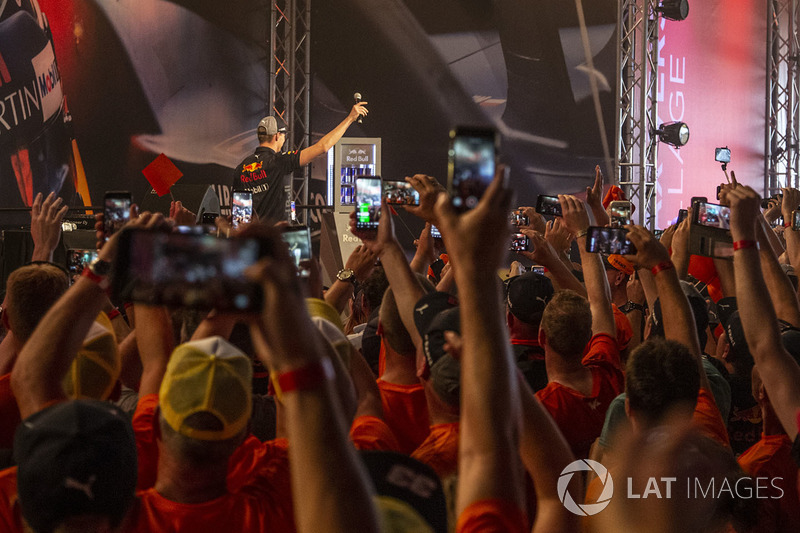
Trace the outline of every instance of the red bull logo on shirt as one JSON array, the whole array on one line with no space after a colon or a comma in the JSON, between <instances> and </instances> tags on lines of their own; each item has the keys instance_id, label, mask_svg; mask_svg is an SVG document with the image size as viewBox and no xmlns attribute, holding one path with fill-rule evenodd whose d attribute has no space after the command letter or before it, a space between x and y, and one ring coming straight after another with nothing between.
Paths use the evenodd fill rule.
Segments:
<instances>
[{"instance_id":1,"label":"red bull logo on shirt","mask_svg":"<svg viewBox=\"0 0 800 533\"><path fill-rule=\"evenodd\" d=\"M250 164L244 165L242 171L245 172L251 172L251 173L262 168L263 163L261 162L255 162Z\"/></svg>"}]
</instances>

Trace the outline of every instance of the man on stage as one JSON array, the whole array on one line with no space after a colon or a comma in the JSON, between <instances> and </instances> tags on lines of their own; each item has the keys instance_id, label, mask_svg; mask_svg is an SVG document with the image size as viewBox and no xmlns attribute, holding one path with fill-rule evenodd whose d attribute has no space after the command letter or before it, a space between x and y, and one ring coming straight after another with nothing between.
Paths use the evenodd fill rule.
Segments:
<instances>
[{"instance_id":1,"label":"man on stage","mask_svg":"<svg viewBox=\"0 0 800 533\"><path fill-rule=\"evenodd\" d=\"M286 139L286 128L279 128L275 117L269 115L260 121L257 130L259 144L254 153L237 166L233 181L233 190L241 189L253 191L254 211L262 221L269 221L273 222L285 219L287 193L285 176L308 164L315 158L324 154L340 140L351 124L361 116L366 116L368 112L366 108L367 102L358 102L352 108L349 114L342 122L313 145L299 151L280 152Z\"/></svg>"}]
</instances>

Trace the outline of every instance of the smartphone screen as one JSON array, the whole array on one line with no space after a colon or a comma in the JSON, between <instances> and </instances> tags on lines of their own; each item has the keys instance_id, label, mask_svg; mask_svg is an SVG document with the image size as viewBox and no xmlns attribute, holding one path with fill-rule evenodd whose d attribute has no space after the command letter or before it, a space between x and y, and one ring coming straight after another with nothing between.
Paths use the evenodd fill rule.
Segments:
<instances>
[{"instance_id":1,"label":"smartphone screen","mask_svg":"<svg viewBox=\"0 0 800 533\"><path fill-rule=\"evenodd\" d=\"M561 206L557 196L539 195L537 199L536 212L543 215L556 216L562 216Z\"/></svg>"},{"instance_id":2,"label":"smartphone screen","mask_svg":"<svg viewBox=\"0 0 800 533\"><path fill-rule=\"evenodd\" d=\"M397 205L407 205L418 206L420 202L419 192L415 190L411 184L403 181L383 181L384 198L385 196L387 203Z\"/></svg>"},{"instance_id":3,"label":"smartphone screen","mask_svg":"<svg viewBox=\"0 0 800 533\"><path fill-rule=\"evenodd\" d=\"M105 194L104 203L104 233L106 240L117 231L129 220L131 203L131 194L126 191L110 191Z\"/></svg>"},{"instance_id":4,"label":"smartphone screen","mask_svg":"<svg viewBox=\"0 0 800 533\"><path fill-rule=\"evenodd\" d=\"M448 166L448 186L451 202L455 209L461 212L475 208L494 177L499 145L499 138L496 131L491 129L471 129L460 127L450 132L450 142Z\"/></svg>"},{"instance_id":5,"label":"smartphone screen","mask_svg":"<svg viewBox=\"0 0 800 533\"><path fill-rule=\"evenodd\" d=\"M431 225L431 236L435 239L442 239L441 233L435 225Z\"/></svg>"},{"instance_id":6,"label":"smartphone screen","mask_svg":"<svg viewBox=\"0 0 800 533\"><path fill-rule=\"evenodd\" d=\"M676 224L679 224L688 217L688 210L686 209L680 209L678 214L678 218L677 219Z\"/></svg>"},{"instance_id":7,"label":"smartphone screen","mask_svg":"<svg viewBox=\"0 0 800 533\"><path fill-rule=\"evenodd\" d=\"M219 217L219 213L210 212L206 212L202 214L201 223L204 225L215 225L215 220Z\"/></svg>"},{"instance_id":8,"label":"smartphone screen","mask_svg":"<svg viewBox=\"0 0 800 533\"><path fill-rule=\"evenodd\" d=\"M730 230L730 207L715 204L699 202L695 204L694 223L703 226L717 228L724 230Z\"/></svg>"},{"instance_id":9,"label":"smartphone screen","mask_svg":"<svg viewBox=\"0 0 800 533\"><path fill-rule=\"evenodd\" d=\"M520 226L529 226L529 218L520 210L516 210L511 213L510 220L513 225Z\"/></svg>"},{"instance_id":10,"label":"smartphone screen","mask_svg":"<svg viewBox=\"0 0 800 533\"><path fill-rule=\"evenodd\" d=\"M627 238L627 230L623 228L599 227L588 227L586 242L586 250L592 253L615 254L619 254L623 255L636 253L636 248Z\"/></svg>"},{"instance_id":11,"label":"smartphone screen","mask_svg":"<svg viewBox=\"0 0 800 533\"><path fill-rule=\"evenodd\" d=\"M232 193L232 224L235 229L242 224L248 224L252 219L253 199L253 195L251 191L243 191L239 190Z\"/></svg>"},{"instance_id":12,"label":"smartphone screen","mask_svg":"<svg viewBox=\"0 0 800 533\"><path fill-rule=\"evenodd\" d=\"M629 224L632 211L632 204L628 201L612 201L609 205L609 214L612 226L620 226Z\"/></svg>"},{"instance_id":13,"label":"smartphone screen","mask_svg":"<svg viewBox=\"0 0 800 533\"><path fill-rule=\"evenodd\" d=\"M794 210L792 213L792 229L796 231L800 230L800 210Z\"/></svg>"},{"instance_id":14,"label":"smartphone screen","mask_svg":"<svg viewBox=\"0 0 800 533\"><path fill-rule=\"evenodd\" d=\"M511 244L509 249L516 252L521 251L527 251L529 248L529 238L525 235L521 233L515 233L512 237Z\"/></svg>"},{"instance_id":15,"label":"smartphone screen","mask_svg":"<svg viewBox=\"0 0 800 533\"><path fill-rule=\"evenodd\" d=\"M379 224L380 216L382 192L382 185L380 177L372 176L361 177L356 179L356 228L366 230L377 230Z\"/></svg>"},{"instance_id":16,"label":"smartphone screen","mask_svg":"<svg viewBox=\"0 0 800 533\"><path fill-rule=\"evenodd\" d=\"M114 294L120 298L160 305L227 310L259 310L261 303L261 291L259 285L247 282L243 272L261 257L271 254L271 242L248 238L222 239L195 231L168 233L136 229L122 233L118 256L113 266Z\"/></svg>"},{"instance_id":17,"label":"smartphone screen","mask_svg":"<svg viewBox=\"0 0 800 533\"><path fill-rule=\"evenodd\" d=\"M86 266L92 261L98 257L98 250L80 249L69 249L67 252L67 269L69 273L71 284L79 276L80 276Z\"/></svg>"},{"instance_id":18,"label":"smartphone screen","mask_svg":"<svg viewBox=\"0 0 800 533\"><path fill-rule=\"evenodd\" d=\"M301 266L300 263L311 259L311 250L310 231L308 227L303 226L301 227L293 227L288 229L282 234L282 238L288 245L290 255L293 257L295 265L298 269L301 275L308 275L308 271Z\"/></svg>"}]
</instances>

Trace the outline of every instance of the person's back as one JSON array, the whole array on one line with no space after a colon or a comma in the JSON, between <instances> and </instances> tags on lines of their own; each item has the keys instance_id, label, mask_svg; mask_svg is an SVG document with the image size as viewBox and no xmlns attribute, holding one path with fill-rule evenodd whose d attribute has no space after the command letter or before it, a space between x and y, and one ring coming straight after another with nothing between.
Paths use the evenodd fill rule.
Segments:
<instances>
[{"instance_id":1,"label":"person's back","mask_svg":"<svg viewBox=\"0 0 800 533\"><path fill-rule=\"evenodd\" d=\"M544 348L539 344L538 334L543 312L554 293L552 281L540 274L532 272L507 279L505 285L506 323L509 330L511 344L517 365L533 391L536 392L544 388L548 382L545 360Z\"/></svg>"}]
</instances>

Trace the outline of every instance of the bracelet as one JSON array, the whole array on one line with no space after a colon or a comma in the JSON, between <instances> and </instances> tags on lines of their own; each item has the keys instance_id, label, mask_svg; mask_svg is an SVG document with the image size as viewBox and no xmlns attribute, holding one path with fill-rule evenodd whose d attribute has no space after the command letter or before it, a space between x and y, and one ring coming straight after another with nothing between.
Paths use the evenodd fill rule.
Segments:
<instances>
[{"instance_id":1,"label":"bracelet","mask_svg":"<svg viewBox=\"0 0 800 533\"><path fill-rule=\"evenodd\" d=\"M575 238L578 239L584 237L588 234L588 228L577 233Z\"/></svg>"},{"instance_id":2,"label":"bracelet","mask_svg":"<svg viewBox=\"0 0 800 533\"><path fill-rule=\"evenodd\" d=\"M644 305L636 303L632 301L628 301L617 309L626 314L630 312L635 310L644 313L645 309Z\"/></svg>"},{"instance_id":3,"label":"bracelet","mask_svg":"<svg viewBox=\"0 0 800 533\"><path fill-rule=\"evenodd\" d=\"M315 389L326 382L332 380L334 376L334 369L330 360L326 358L289 371L278 374L274 383L279 396L294 391L303 391Z\"/></svg>"},{"instance_id":4,"label":"bracelet","mask_svg":"<svg viewBox=\"0 0 800 533\"><path fill-rule=\"evenodd\" d=\"M114 307L111 311L107 313L107 317L111 320L121 315L121 314L120 310L116 307Z\"/></svg>"},{"instance_id":5,"label":"bracelet","mask_svg":"<svg viewBox=\"0 0 800 533\"><path fill-rule=\"evenodd\" d=\"M792 224L791 221L785 221L783 222L783 226L784 228L788 228L793 225Z\"/></svg>"},{"instance_id":6,"label":"bracelet","mask_svg":"<svg viewBox=\"0 0 800 533\"><path fill-rule=\"evenodd\" d=\"M659 264L655 266L651 269L653 276L657 275L661 271L674 269L675 267L672 261L666 261Z\"/></svg>"},{"instance_id":7,"label":"bracelet","mask_svg":"<svg viewBox=\"0 0 800 533\"><path fill-rule=\"evenodd\" d=\"M757 241L753 240L740 240L733 243L733 250L736 251L744 249L754 249L759 250L759 245Z\"/></svg>"},{"instance_id":8,"label":"bracelet","mask_svg":"<svg viewBox=\"0 0 800 533\"><path fill-rule=\"evenodd\" d=\"M99 286L100 288L104 290L108 289L110 282L107 276L101 276L93 272L88 266L84 268L81 276L87 278Z\"/></svg>"}]
</instances>

